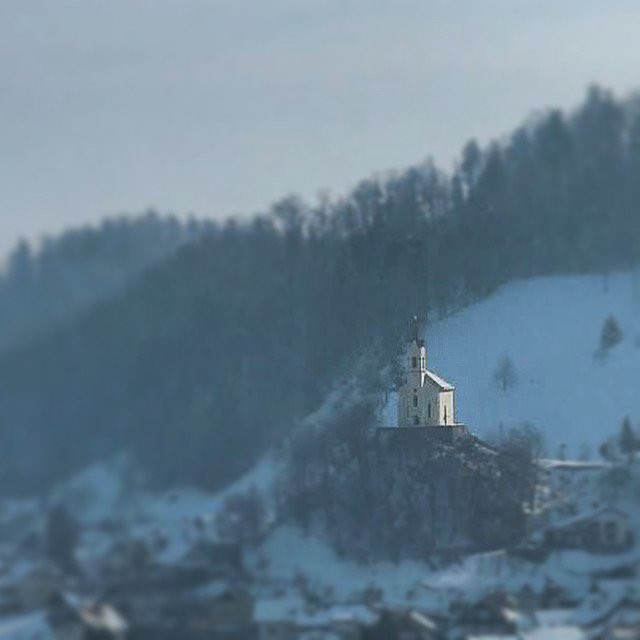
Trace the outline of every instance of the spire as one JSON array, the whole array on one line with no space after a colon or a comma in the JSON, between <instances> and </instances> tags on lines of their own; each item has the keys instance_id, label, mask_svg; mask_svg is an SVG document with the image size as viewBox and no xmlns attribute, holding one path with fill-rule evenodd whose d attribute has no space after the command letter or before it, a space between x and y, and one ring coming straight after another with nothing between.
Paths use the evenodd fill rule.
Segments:
<instances>
[{"instance_id":1,"label":"spire","mask_svg":"<svg viewBox=\"0 0 640 640\"><path fill-rule=\"evenodd\" d=\"M417 314L413 316L412 327L412 340L414 340L418 346L423 346L424 342L419 334L421 333L420 326L420 320Z\"/></svg>"}]
</instances>

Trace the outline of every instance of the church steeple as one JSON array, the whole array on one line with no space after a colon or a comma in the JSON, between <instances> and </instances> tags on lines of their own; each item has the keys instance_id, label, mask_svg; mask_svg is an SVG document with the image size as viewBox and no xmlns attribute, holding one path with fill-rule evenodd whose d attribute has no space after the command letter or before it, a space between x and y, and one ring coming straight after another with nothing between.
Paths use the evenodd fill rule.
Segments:
<instances>
[{"instance_id":1,"label":"church steeple","mask_svg":"<svg viewBox=\"0 0 640 640\"><path fill-rule=\"evenodd\" d=\"M419 347L425 346L425 341L421 337L421 325L420 318L417 314L413 316L412 322L412 326L410 342L414 342Z\"/></svg>"},{"instance_id":2,"label":"church steeple","mask_svg":"<svg viewBox=\"0 0 640 640\"><path fill-rule=\"evenodd\" d=\"M413 333L412 337L415 342L420 346L421 339L420 338L420 327L419 316L414 314L412 325Z\"/></svg>"},{"instance_id":3,"label":"church steeple","mask_svg":"<svg viewBox=\"0 0 640 640\"><path fill-rule=\"evenodd\" d=\"M427 369L426 347L424 341L421 337L421 333L419 316L415 315L412 320L411 325L411 329L407 354L407 369L406 367L407 382L413 389L421 388L424 384L424 379Z\"/></svg>"}]
</instances>

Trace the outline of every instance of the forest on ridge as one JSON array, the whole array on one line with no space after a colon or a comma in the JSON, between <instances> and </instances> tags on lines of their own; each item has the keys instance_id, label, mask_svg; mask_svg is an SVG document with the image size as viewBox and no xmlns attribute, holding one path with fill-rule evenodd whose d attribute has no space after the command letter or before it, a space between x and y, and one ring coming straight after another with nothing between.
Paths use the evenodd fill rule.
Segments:
<instances>
[{"instance_id":1,"label":"forest on ridge","mask_svg":"<svg viewBox=\"0 0 640 640\"><path fill-rule=\"evenodd\" d=\"M472 141L466 145L454 173L448 174L429 161L400 172L364 180L344 197L308 203L293 195L248 221L185 224L157 220L140 232L140 219L123 219L116 234L108 224L82 237L101 246L101 265L86 270L86 259L69 250L69 235L51 241L43 251L21 245L13 254L0 284L0 400L1 484L3 492L39 490L84 465L126 449L133 452L155 484L189 483L213 489L236 477L319 406L340 380L356 376L371 392L394 383L391 363L399 352L410 316L440 317L484 297L509 280L549 274L605 272L637 265L640 246L640 104L636 98L620 100L604 89L592 88L579 108L568 114L553 110L534 116L507 138L482 147ZM371 367L357 366L365 352Z\"/></svg>"}]
</instances>

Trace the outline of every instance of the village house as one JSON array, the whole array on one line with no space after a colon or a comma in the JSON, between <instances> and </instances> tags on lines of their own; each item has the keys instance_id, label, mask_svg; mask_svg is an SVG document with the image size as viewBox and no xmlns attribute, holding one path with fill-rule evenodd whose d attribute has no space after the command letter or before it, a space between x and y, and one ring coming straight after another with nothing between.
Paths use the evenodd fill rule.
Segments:
<instances>
[{"instance_id":1,"label":"village house","mask_svg":"<svg viewBox=\"0 0 640 640\"><path fill-rule=\"evenodd\" d=\"M614 612L604 627L602 636L602 640L640 640L640 605L636 602L625 602Z\"/></svg>"},{"instance_id":2,"label":"village house","mask_svg":"<svg viewBox=\"0 0 640 640\"><path fill-rule=\"evenodd\" d=\"M640 605L640 598L634 583L627 583L620 581L597 581L593 586L590 592L574 610L571 615L571 621L589 632L591 638L600 638L608 640L612 637L609 633L611 629L617 626L622 627L631 626L639 619Z\"/></svg>"},{"instance_id":3,"label":"village house","mask_svg":"<svg viewBox=\"0 0 640 640\"><path fill-rule=\"evenodd\" d=\"M368 640L386 640L390 638L400 638L404 640L444 640L445 636L443 632L432 618L415 609L383 609L376 624L368 629L364 637Z\"/></svg>"},{"instance_id":4,"label":"village house","mask_svg":"<svg viewBox=\"0 0 640 640\"><path fill-rule=\"evenodd\" d=\"M452 619L455 620L455 627L450 632L450 637L467 638L478 635L489 634L495 636L516 634L523 625L523 618L514 597L502 591L495 591L472 603L462 602L453 603L450 611Z\"/></svg>"},{"instance_id":5,"label":"village house","mask_svg":"<svg viewBox=\"0 0 640 640\"><path fill-rule=\"evenodd\" d=\"M119 611L109 604L105 603L75 603L64 597L59 597L50 606L49 621L54 633L56 640L125 640L130 626Z\"/></svg>"},{"instance_id":6,"label":"village house","mask_svg":"<svg viewBox=\"0 0 640 640\"><path fill-rule=\"evenodd\" d=\"M589 514L576 516L550 526L545 533L545 541L550 547L581 549L602 553L613 553L628 550L633 544L633 536L630 525L628 514L614 507L603 507Z\"/></svg>"}]
</instances>

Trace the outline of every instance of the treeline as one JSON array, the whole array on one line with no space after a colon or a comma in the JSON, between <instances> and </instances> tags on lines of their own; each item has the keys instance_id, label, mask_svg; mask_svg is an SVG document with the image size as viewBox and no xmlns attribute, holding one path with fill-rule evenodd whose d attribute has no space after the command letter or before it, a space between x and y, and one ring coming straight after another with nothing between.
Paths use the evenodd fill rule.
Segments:
<instances>
[{"instance_id":1,"label":"treeline","mask_svg":"<svg viewBox=\"0 0 640 640\"><path fill-rule=\"evenodd\" d=\"M183 222L172 216L160 216L152 210L141 216L110 218L97 227L73 229L54 237L47 237L40 243L20 242L10 254L0 280L0 350L23 344L67 322L100 301L110 297L136 278L146 268L169 256L182 244L192 241L213 227L213 223L193 219Z\"/></svg>"},{"instance_id":2,"label":"treeline","mask_svg":"<svg viewBox=\"0 0 640 640\"><path fill-rule=\"evenodd\" d=\"M453 175L447 175L430 163L391 176L363 181L346 197L310 205L292 196L276 203L268 213L245 223L232 221L215 228L148 271L118 297L93 308L85 317L0 359L0 475L2 490L40 488L78 467L123 448L132 448L158 483L190 482L214 488L244 470L270 445L321 404L337 380L348 377L364 352L372 354L374 369L392 361L402 343L408 319L415 313L444 315L483 296L511 278L565 272L604 271L636 264L640 239L640 117L634 101L619 102L606 92L595 88L575 113L548 112L519 129L508 140L481 148L469 142Z\"/></svg>"}]
</instances>

